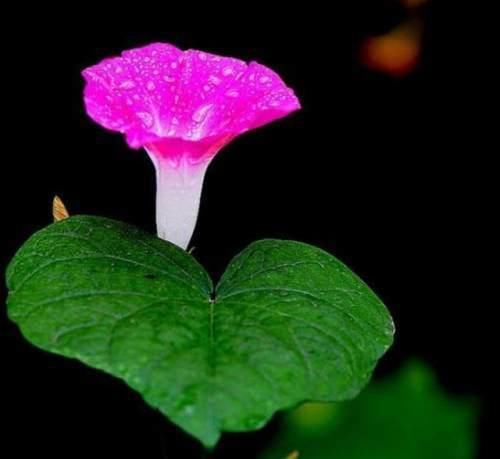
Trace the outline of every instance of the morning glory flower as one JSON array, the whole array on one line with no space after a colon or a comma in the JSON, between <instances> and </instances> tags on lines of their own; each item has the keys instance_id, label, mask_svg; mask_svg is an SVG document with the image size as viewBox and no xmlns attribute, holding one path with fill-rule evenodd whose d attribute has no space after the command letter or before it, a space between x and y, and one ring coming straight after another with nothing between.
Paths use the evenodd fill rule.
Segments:
<instances>
[{"instance_id":1,"label":"morning glory flower","mask_svg":"<svg viewBox=\"0 0 500 459\"><path fill-rule=\"evenodd\" d=\"M268 68L255 62L247 63L237 59L219 56L195 50L183 51L169 44L158 43L123 52L121 56L107 59L82 71L86 82L84 97L87 112L92 119L105 128L123 133L129 146L135 149L144 148L155 166L157 182L156 221L159 236L185 249L189 243L196 223L203 181L207 167L218 151L238 135L282 117L300 108L300 103L291 89L287 87L278 75Z\"/></svg>"}]
</instances>

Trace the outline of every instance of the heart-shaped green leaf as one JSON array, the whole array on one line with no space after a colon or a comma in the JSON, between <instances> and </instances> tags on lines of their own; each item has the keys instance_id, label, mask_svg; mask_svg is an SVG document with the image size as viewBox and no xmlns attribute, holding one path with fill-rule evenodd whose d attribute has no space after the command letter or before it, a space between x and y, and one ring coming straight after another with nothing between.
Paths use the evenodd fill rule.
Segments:
<instances>
[{"instance_id":1,"label":"heart-shaped green leaf","mask_svg":"<svg viewBox=\"0 0 500 459\"><path fill-rule=\"evenodd\" d=\"M54 224L34 235L20 250L7 271L9 315L30 341L43 349L74 358L121 378L142 394L145 400L208 446L214 446L222 431L241 431L259 428L277 411L305 400L334 401L354 397L368 381L377 361L392 343L393 323L386 309L370 289L346 267L330 255L316 248L298 242L267 240L255 242L234 259L215 290L208 275L192 256L175 246L125 224L98 217L78 216Z\"/></svg>"}]
</instances>

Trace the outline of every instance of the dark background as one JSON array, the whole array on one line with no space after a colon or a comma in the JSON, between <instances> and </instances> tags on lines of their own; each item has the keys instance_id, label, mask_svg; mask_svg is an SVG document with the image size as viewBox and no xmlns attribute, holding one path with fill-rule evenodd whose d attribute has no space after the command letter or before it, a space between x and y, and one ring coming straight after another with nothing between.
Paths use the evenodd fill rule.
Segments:
<instances>
[{"instance_id":1,"label":"dark background","mask_svg":"<svg viewBox=\"0 0 500 459\"><path fill-rule=\"evenodd\" d=\"M320 246L343 260L381 296L394 316L398 331L396 343L379 367L377 377L389 373L410 357L419 357L432 365L445 388L453 394L480 397L482 406L480 430L481 457L493 457L493 405L488 393L491 365L487 365L485 331L487 306L470 293L472 278L466 273L474 267L452 255L468 246L455 230L462 220L454 221L460 203L460 185L453 180L453 164L449 156L460 140L448 137L442 121L454 115L434 89L432 3L420 12L426 24L421 63L411 75L399 79L367 70L358 62L357 47L367 35L384 33L404 19L407 13L393 1L349 2L348 7L312 12L301 9L295 17L270 16L266 5L258 22L239 23L232 17L211 22L200 11L195 15L209 26L201 29L187 15L182 22L169 8L150 8L151 20L105 20L97 10L84 19L77 13L39 18L32 12L30 23L23 21L24 33L9 43L9 62L15 90L5 96L15 108L7 114L10 141L2 153L2 268L25 239L51 221L50 204L55 193L61 196L72 214L98 214L131 223L154 232L154 170L145 153L128 150L121 136L104 131L84 116L80 70L126 48L159 41L260 62L274 68L296 92L305 108L293 116L239 138L224 150L209 167L198 225L193 241L196 256L216 278L231 258L249 243L260 238L290 238ZM119 381L74 362L38 350L25 342L2 308L0 328L0 457L133 457L137 458L200 457L199 445L168 422ZM273 433L275 423L260 432L224 437L216 457L253 458Z\"/></svg>"}]
</instances>

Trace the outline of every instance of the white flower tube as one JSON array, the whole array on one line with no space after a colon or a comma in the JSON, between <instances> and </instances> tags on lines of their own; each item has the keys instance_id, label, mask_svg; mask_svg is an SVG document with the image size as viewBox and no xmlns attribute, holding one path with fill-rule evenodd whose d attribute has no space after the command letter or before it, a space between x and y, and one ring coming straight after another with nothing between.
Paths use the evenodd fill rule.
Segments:
<instances>
[{"instance_id":1,"label":"white flower tube","mask_svg":"<svg viewBox=\"0 0 500 459\"><path fill-rule=\"evenodd\" d=\"M182 156L176 164L168 159L159 159L148 151L156 170L156 219L158 236L177 245L185 250L191 239L197 220L203 183L206 171L210 163L210 159L192 165L187 156Z\"/></svg>"}]
</instances>

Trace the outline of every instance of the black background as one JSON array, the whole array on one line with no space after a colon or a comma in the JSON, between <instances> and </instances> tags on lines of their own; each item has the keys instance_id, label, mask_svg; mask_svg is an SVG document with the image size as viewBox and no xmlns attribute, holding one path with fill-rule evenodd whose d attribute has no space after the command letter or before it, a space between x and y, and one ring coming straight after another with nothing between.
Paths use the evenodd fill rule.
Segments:
<instances>
[{"instance_id":1,"label":"black background","mask_svg":"<svg viewBox=\"0 0 500 459\"><path fill-rule=\"evenodd\" d=\"M298 10L295 18L269 14L269 6L259 6L258 21L246 16L252 11L229 11L229 19L209 20L200 10L195 15L205 28L194 26L194 10L180 18L168 7L149 6L150 20L103 19L100 10L90 11L88 19L75 12L45 12L43 19L31 10L31 22L22 21L23 33L11 39L7 50L15 90L3 96L13 102L2 157L3 244L0 263L4 267L24 240L51 220L50 205L54 194L60 195L72 213L104 215L154 231L154 170L145 153L128 150L120 135L111 134L91 122L83 113L81 69L125 49L158 40L260 62L274 68L298 94L304 109L286 119L243 136L224 149L208 170L197 229L193 241L196 256L217 279L231 257L258 238L291 238L320 246L343 260L379 294L394 315L398 331L396 344L380 365L377 376L387 374L410 357L420 357L434 367L443 385L453 394L480 397L482 404L480 432L482 457L492 457L493 408L487 392L491 373L484 327L487 306L470 293L474 266L450 254L467 248L466 240L457 237L454 211L460 206L460 185L453 181L453 166L449 156L459 142L447 136L443 123L453 109L442 105L434 87L432 9L429 5L422 13L426 21L423 62L413 75L399 80L370 72L358 64L356 49L367 34L383 33L404 19L406 12L392 2L350 2L348 7L319 11ZM0 336L0 386L0 457L133 457L137 458L200 457L199 445L168 422L119 381L74 362L36 350L23 339L2 308ZM253 458L276 428L273 423L261 432L224 437L215 457Z\"/></svg>"}]
</instances>

